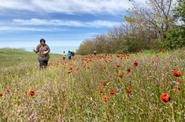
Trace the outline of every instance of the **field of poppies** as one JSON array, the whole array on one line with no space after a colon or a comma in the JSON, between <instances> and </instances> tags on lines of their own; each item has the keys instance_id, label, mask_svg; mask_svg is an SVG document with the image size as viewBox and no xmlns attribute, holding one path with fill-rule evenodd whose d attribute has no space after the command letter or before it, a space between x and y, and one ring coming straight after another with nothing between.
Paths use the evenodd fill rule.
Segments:
<instances>
[{"instance_id":1,"label":"field of poppies","mask_svg":"<svg viewBox=\"0 0 185 122\"><path fill-rule=\"evenodd\" d=\"M21 54L20 58L11 62L5 68L6 61L2 63L5 58L5 52L3 59L1 54L0 57L1 61L0 76L0 122L41 122L39 121L46 122L181 122L185 121L185 87L184 83L185 79L185 50L183 49L172 51L165 51L163 50L158 52L150 51L146 51L129 54L124 53L120 54L103 54L95 56L91 55L83 56L76 56L70 61L64 61L59 55L51 56L51 60L47 69L45 70L39 70L37 63L36 56L30 53L30 56ZM7 60L12 58L12 56L6 56Z\"/></svg>"}]
</instances>

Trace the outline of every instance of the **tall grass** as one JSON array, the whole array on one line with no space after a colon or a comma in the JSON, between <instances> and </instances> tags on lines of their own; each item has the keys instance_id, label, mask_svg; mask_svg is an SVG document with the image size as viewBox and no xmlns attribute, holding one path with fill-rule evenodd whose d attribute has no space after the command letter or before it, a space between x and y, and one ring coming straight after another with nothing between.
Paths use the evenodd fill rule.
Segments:
<instances>
[{"instance_id":1,"label":"tall grass","mask_svg":"<svg viewBox=\"0 0 185 122\"><path fill-rule=\"evenodd\" d=\"M177 50L172 52L146 53L146 52L128 55L124 54L115 55L107 54L96 56L78 56L71 61L64 61L57 57L49 63L49 67L45 70L39 70L36 63L28 63L22 62L17 65L10 66L9 68L3 67L0 74L0 94L3 94L0 98L0 115L1 121L6 121L10 122L19 121L55 121L60 122L64 121L85 122L142 122L169 122L173 121L180 122L185 121L185 111L184 107L185 103L185 98L184 84L185 76L176 77L172 75L174 70L175 69L181 72L185 72L185 58L183 50ZM169 93L171 100L165 103L160 99L160 95L164 93ZM115 94L110 94L110 89L115 89ZM130 94L127 90L129 87L133 90ZM34 91L35 95L31 96L29 91ZM119 77L119 72L123 73L123 78ZM133 64L135 61L139 63L137 67ZM109 98L106 102L104 99L105 95ZM102 81L106 83L106 85L102 85ZM116 66L120 63L120 67ZM127 72L129 68L131 72ZM103 89L102 93L99 92Z\"/></svg>"}]
</instances>

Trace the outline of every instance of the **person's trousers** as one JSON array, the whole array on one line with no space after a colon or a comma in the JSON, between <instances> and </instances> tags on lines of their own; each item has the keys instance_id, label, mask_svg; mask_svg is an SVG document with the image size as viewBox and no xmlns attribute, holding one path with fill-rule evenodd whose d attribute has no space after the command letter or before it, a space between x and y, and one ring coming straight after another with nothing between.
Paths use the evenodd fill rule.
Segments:
<instances>
[{"instance_id":1,"label":"person's trousers","mask_svg":"<svg viewBox=\"0 0 185 122\"><path fill-rule=\"evenodd\" d=\"M40 68L46 68L48 64L48 60L39 60L39 64Z\"/></svg>"}]
</instances>

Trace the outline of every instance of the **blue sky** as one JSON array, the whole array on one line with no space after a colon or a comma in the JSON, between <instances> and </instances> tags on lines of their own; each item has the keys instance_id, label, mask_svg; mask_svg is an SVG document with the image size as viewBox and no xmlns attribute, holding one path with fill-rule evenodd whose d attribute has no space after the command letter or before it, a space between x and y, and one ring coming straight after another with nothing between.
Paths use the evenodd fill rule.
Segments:
<instances>
[{"instance_id":1,"label":"blue sky","mask_svg":"<svg viewBox=\"0 0 185 122\"><path fill-rule=\"evenodd\" d=\"M112 30L116 26L120 26L123 22L123 16L127 14L128 7L131 7L131 3L127 0L0 0L0 48L8 47L15 48L24 48L27 50L31 50L36 47L39 42L39 38L45 38L52 50L52 52L58 53L64 50L71 50L75 51L77 49L81 42L87 39L95 37L98 34L102 34ZM138 4L142 4L144 0L135 0Z\"/></svg>"}]
</instances>

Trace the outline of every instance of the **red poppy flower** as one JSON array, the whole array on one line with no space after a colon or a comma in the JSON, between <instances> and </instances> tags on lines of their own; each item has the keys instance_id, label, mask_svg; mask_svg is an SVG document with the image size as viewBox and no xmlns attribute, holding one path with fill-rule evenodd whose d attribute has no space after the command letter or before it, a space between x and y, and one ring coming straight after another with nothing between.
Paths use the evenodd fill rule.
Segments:
<instances>
[{"instance_id":1,"label":"red poppy flower","mask_svg":"<svg viewBox=\"0 0 185 122\"><path fill-rule=\"evenodd\" d=\"M130 87L127 88L127 92L128 94L132 93L132 88Z\"/></svg>"},{"instance_id":2,"label":"red poppy flower","mask_svg":"<svg viewBox=\"0 0 185 122\"><path fill-rule=\"evenodd\" d=\"M132 71L130 70L132 69L128 68L126 69L127 73L130 73Z\"/></svg>"},{"instance_id":3,"label":"red poppy flower","mask_svg":"<svg viewBox=\"0 0 185 122\"><path fill-rule=\"evenodd\" d=\"M116 93L116 89L114 88L112 89L108 92L112 95L114 95Z\"/></svg>"},{"instance_id":4,"label":"red poppy flower","mask_svg":"<svg viewBox=\"0 0 185 122\"><path fill-rule=\"evenodd\" d=\"M170 95L167 93L163 93L160 97L161 100L166 103L170 101Z\"/></svg>"},{"instance_id":5,"label":"red poppy flower","mask_svg":"<svg viewBox=\"0 0 185 122\"><path fill-rule=\"evenodd\" d=\"M105 96L107 95L103 96L103 100L106 102L110 101L109 100L109 96Z\"/></svg>"},{"instance_id":6,"label":"red poppy flower","mask_svg":"<svg viewBox=\"0 0 185 122\"><path fill-rule=\"evenodd\" d=\"M105 89L100 89L100 93L105 93Z\"/></svg>"},{"instance_id":7,"label":"red poppy flower","mask_svg":"<svg viewBox=\"0 0 185 122\"><path fill-rule=\"evenodd\" d=\"M123 65L119 64L116 64L117 68L121 67Z\"/></svg>"},{"instance_id":8,"label":"red poppy flower","mask_svg":"<svg viewBox=\"0 0 185 122\"><path fill-rule=\"evenodd\" d=\"M139 64L139 62L138 61L134 61L133 65L134 63L134 66L138 66Z\"/></svg>"},{"instance_id":9,"label":"red poppy flower","mask_svg":"<svg viewBox=\"0 0 185 122\"><path fill-rule=\"evenodd\" d=\"M34 95L35 97L35 91L31 90L29 93L29 95L33 97Z\"/></svg>"},{"instance_id":10,"label":"red poppy flower","mask_svg":"<svg viewBox=\"0 0 185 122\"><path fill-rule=\"evenodd\" d=\"M182 72L175 70L173 72L173 76L178 77L182 76Z\"/></svg>"},{"instance_id":11,"label":"red poppy flower","mask_svg":"<svg viewBox=\"0 0 185 122\"><path fill-rule=\"evenodd\" d=\"M119 78L123 78L123 73L121 72L119 72L118 75Z\"/></svg>"},{"instance_id":12,"label":"red poppy flower","mask_svg":"<svg viewBox=\"0 0 185 122\"><path fill-rule=\"evenodd\" d=\"M100 83L104 86L106 86L106 82L104 82Z\"/></svg>"}]
</instances>

